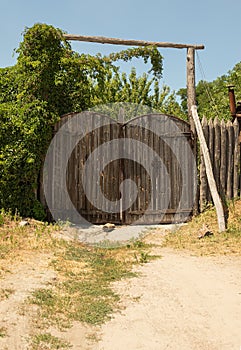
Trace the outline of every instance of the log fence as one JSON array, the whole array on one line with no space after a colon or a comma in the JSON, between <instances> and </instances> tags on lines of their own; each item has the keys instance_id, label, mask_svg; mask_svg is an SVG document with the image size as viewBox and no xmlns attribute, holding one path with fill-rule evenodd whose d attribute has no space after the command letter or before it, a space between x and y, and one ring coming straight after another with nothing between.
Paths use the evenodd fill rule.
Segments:
<instances>
[{"instance_id":1,"label":"log fence","mask_svg":"<svg viewBox=\"0 0 241 350\"><path fill-rule=\"evenodd\" d=\"M241 185L240 180L240 151L239 124L236 118L233 124L230 120L226 122L224 120L220 121L217 119L208 121L205 117L202 120L202 126L204 134L209 150L214 176L219 194L220 194L223 199L230 199L237 198L240 194ZM202 151L200 151L200 211L203 211L211 200L210 190L208 184Z\"/></svg>"}]
</instances>

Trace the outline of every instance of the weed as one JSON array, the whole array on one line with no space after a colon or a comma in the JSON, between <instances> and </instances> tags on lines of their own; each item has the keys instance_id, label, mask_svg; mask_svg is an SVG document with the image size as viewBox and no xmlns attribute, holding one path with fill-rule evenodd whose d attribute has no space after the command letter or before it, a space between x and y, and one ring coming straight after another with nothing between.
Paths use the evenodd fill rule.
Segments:
<instances>
[{"instance_id":1,"label":"weed","mask_svg":"<svg viewBox=\"0 0 241 350\"><path fill-rule=\"evenodd\" d=\"M9 298L10 295L14 293L14 290L9 288L7 289L0 289L0 301L4 300Z\"/></svg>"},{"instance_id":2,"label":"weed","mask_svg":"<svg viewBox=\"0 0 241 350\"><path fill-rule=\"evenodd\" d=\"M49 289L36 289L32 294L32 298L31 296L30 301L34 304L41 306L53 307L55 302L55 297L53 291Z\"/></svg>"},{"instance_id":3,"label":"weed","mask_svg":"<svg viewBox=\"0 0 241 350\"><path fill-rule=\"evenodd\" d=\"M149 257L148 253L145 252L141 252L140 261L140 263L147 263L148 261L148 255Z\"/></svg>"},{"instance_id":4,"label":"weed","mask_svg":"<svg viewBox=\"0 0 241 350\"><path fill-rule=\"evenodd\" d=\"M45 350L49 349L53 350L58 349L60 350L65 349L70 349L70 343L63 340L54 336L49 333L41 333L43 334L38 334L32 337L32 350Z\"/></svg>"},{"instance_id":5,"label":"weed","mask_svg":"<svg viewBox=\"0 0 241 350\"><path fill-rule=\"evenodd\" d=\"M141 251L139 256L135 251L134 256L137 263L142 263L140 264L147 263L150 259L151 257L148 252L145 252Z\"/></svg>"},{"instance_id":6,"label":"weed","mask_svg":"<svg viewBox=\"0 0 241 350\"><path fill-rule=\"evenodd\" d=\"M7 336L7 329L4 327L0 327L0 338L3 338Z\"/></svg>"}]
</instances>

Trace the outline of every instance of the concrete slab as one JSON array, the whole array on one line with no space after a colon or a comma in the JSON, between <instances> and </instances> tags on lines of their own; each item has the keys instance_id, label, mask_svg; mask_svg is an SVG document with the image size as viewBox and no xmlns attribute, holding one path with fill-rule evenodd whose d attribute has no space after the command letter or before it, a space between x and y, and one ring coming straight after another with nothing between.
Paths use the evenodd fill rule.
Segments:
<instances>
[{"instance_id":1,"label":"concrete slab","mask_svg":"<svg viewBox=\"0 0 241 350\"><path fill-rule=\"evenodd\" d=\"M93 245L109 246L113 246L117 245L126 244L131 241L140 239L152 230L156 228L166 230L174 231L184 224L148 225L139 225L117 226L108 232L105 231L104 225L92 225L84 227L83 226L79 227L76 225L71 224L70 226L63 227L62 233L71 239L74 239L80 242Z\"/></svg>"}]
</instances>

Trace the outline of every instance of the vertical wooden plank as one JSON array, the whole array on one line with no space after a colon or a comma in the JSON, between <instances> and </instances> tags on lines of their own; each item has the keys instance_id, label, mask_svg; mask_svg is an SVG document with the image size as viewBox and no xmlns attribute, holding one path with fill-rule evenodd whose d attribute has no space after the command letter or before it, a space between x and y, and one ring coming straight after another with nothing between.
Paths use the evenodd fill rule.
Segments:
<instances>
[{"instance_id":1,"label":"vertical wooden plank","mask_svg":"<svg viewBox=\"0 0 241 350\"><path fill-rule=\"evenodd\" d=\"M107 198L109 199L108 195L109 187L109 168L108 166L104 169L103 170L103 194L103 200L104 202L106 197ZM103 144L110 140L110 125L106 124L102 129L103 129L103 138L102 140ZM113 151L109 148L111 147L107 147L105 153L106 154L101 155L101 158L106 160L110 158L110 153ZM102 212L102 221L103 223L107 223L109 218L109 216L107 212Z\"/></svg>"},{"instance_id":2,"label":"vertical wooden plank","mask_svg":"<svg viewBox=\"0 0 241 350\"><path fill-rule=\"evenodd\" d=\"M80 201L81 215L86 218L87 202L87 201L84 189L83 187L82 178L84 172L84 168L86 159L86 151L87 153L86 144L86 136L85 134L81 141L80 148L80 157L79 162L81 165L80 167L81 171L79 175L81 187L80 188Z\"/></svg>"},{"instance_id":3,"label":"vertical wooden plank","mask_svg":"<svg viewBox=\"0 0 241 350\"><path fill-rule=\"evenodd\" d=\"M117 191L118 193L117 179L118 173L116 173L118 161L113 161L113 157L116 150L117 145L113 146L113 143L110 149L110 162L107 166L107 182L108 186L107 195L107 199L111 201L112 202L117 202L118 198L117 195L118 197ZM109 133L108 142L114 139L115 131L115 127L116 126L111 123L109 123L108 128ZM106 221L111 222L115 222L116 218L116 213L111 212L107 214L107 217Z\"/></svg>"},{"instance_id":4,"label":"vertical wooden plank","mask_svg":"<svg viewBox=\"0 0 241 350\"><path fill-rule=\"evenodd\" d=\"M100 128L96 128L94 119L93 117L92 123L92 127L94 132L92 132L92 153L97 149L98 145L99 136ZM97 184L96 183L92 183L92 193L93 199L97 200L98 192L99 190L100 192L100 188L97 188ZM99 222L99 211L97 207L96 209L94 205L92 205L93 214L95 217L95 221L98 222ZM97 164L98 160L96 155L94 156L93 154L93 163L96 164ZM91 180L92 179L88 180L91 181Z\"/></svg>"},{"instance_id":5,"label":"vertical wooden plank","mask_svg":"<svg viewBox=\"0 0 241 350\"><path fill-rule=\"evenodd\" d=\"M130 156L134 156L134 160L135 159L138 161L131 160L130 159L128 163L131 165L130 170L130 176L131 180L136 184L137 187L138 180L139 162L138 163L139 156L140 156L138 151L136 152L136 147L134 147L134 151L135 153L132 154L131 150L130 152ZM133 140L133 144L135 144L135 142L139 140L138 129L138 124L137 126L135 122L134 126L133 124L129 124L129 127L128 125L130 132L129 137ZM140 204L139 199L140 201L140 196L139 187L137 193L137 197L136 199L131 207L131 211L138 212L140 207L139 204Z\"/></svg>"},{"instance_id":6,"label":"vertical wooden plank","mask_svg":"<svg viewBox=\"0 0 241 350\"><path fill-rule=\"evenodd\" d=\"M142 188L141 189L143 192L143 202L144 200L143 207L144 211L147 209L150 203L151 187L150 176L144 168L145 167L142 167L141 172L141 184ZM142 123L143 131L142 135L143 137L143 143L148 146L149 144L149 138L150 132L148 128L148 116L144 116L143 119ZM142 155L145 160L147 156L147 154L145 148L144 151Z\"/></svg>"},{"instance_id":7,"label":"vertical wooden plank","mask_svg":"<svg viewBox=\"0 0 241 350\"><path fill-rule=\"evenodd\" d=\"M96 183L92 185L96 186L96 198L98 202L102 205L102 202L100 197L99 196L102 191L104 195L104 181L105 181L104 177L104 173L103 171L99 174L98 174L100 177L100 187L98 188ZM104 141L104 127L100 127L97 134L97 143L96 147L99 147ZM102 223L106 223L103 221L105 221L103 217L103 212L99 212L98 215L98 221ZM98 164L100 161L101 163L101 159L97 159Z\"/></svg>"},{"instance_id":8,"label":"vertical wooden plank","mask_svg":"<svg viewBox=\"0 0 241 350\"><path fill-rule=\"evenodd\" d=\"M150 182L151 188L150 187L151 201L151 209L154 213L157 209L156 202L156 198L158 194L157 191L157 175L156 177L158 170L158 161L160 161L156 158L148 160L152 163L151 169L151 173L147 174L150 178ZM148 144L150 148L150 149L155 150L155 138L157 137L155 133L151 130L149 132ZM155 116L149 116L148 120L149 128L154 128L156 131L155 127L157 127L156 123L155 122ZM150 223L155 221L155 214L151 214L153 215L148 216ZM157 168L157 171L154 169Z\"/></svg>"},{"instance_id":9,"label":"vertical wooden plank","mask_svg":"<svg viewBox=\"0 0 241 350\"><path fill-rule=\"evenodd\" d=\"M220 153L221 145L220 124L218 118L216 117L214 121L214 166L213 166L217 189L220 194L220 161L221 151Z\"/></svg>"},{"instance_id":10,"label":"vertical wooden plank","mask_svg":"<svg viewBox=\"0 0 241 350\"><path fill-rule=\"evenodd\" d=\"M155 210L159 210L159 195L160 197L159 188L160 174L161 168L160 164L159 164L157 166L155 177L155 193L156 191L155 198ZM155 132L154 137L153 149L157 154L159 159L158 160L158 164L160 162L161 157L160 159L159 140L160 138L157 132L156 134ZM157 130L159 129L159 125L158 120L154 115L153 119L155 120L155 125L154 123L155 130ZM158 218L158 215L155 216ZM156 217L155 220L156 222Z\"/></svg>"},{"instance_id":11,"label":"vertical wooden plank","mask_svg":"<svg viewBox=\"0 0 241 350\"><path fill-rule=\"evenodd\" d=\"M206 207L206 206L208 199L208 186L206 172L203 154L201 150L200 151L200 207L201 213ZM202 126L205 139L208 145L209 141L208 124L206 117L203 117L202 122Z\"/></svg>"},{"instance_id":12,"label":"vertical wooden plank","mask_svg":"<svg viewBox=\"0 0 241 350\"><path fill-rule=\"evenodd\" d=\"M240 151L239 132L239 124L237 118L236 118L233 124L234 132L234 166L233 185L233 196L234 198L238 197L239 187L239 183L240 165Z\"/></svg>"},{"instance_id":13,"label":"vertical wooden plank","mask_svg":"<svg viewBox=\"0 0 241 350\"><path fill-rule=\"evenodd\" d=\"M140 198L141 202L140 209L143 212L145 212L148 206L148 198L149 188L147 187L146 176L147 174L144 168L145 167L140 166L139 170L140 170L139 178ZM148 144L148 130L146 130L147 116L146 116L141 119L141 127L140 138L144 145L144 149ZM144 160L146 156L145 152L140 155Z\"/></svg>"},{"instance_id":14,"label":"vertical wooden plank","mask_svg":"<svg viewBox=\"0 0 241 350\"><path fill-rule=\"evenodd\" d=\"M228 121L227 125L228 137L228 147L227 166L228 170L227 177L227 197L228 199L232 199L233 195L233 171L234 165L233 160L234 140L234 130L231 121Z\"/></svg>"},{"instance_id":15,"label":"vertical wooden plank","mask_svg":"<svg viewBox=\"0 0 241 350\"><path fill-rule=\"evenodd\" d=\"M120 156L119 158L117 172L118 177L117 178L117 182L119 197L118 197L120 200L120 209L118 216L119 222L120 224L125 222L125 214L123 210L123 195L120 194L120 186L124 180L125 176L125 160ZM124 139L126 132L126 127L124 124L120 124L117 137L120 138ZM121 119L124 123L124 116L122 113L122 117ZM119 149L119 154L121 154L122 149Z\"/></svg>"},{"instance_id":16,"label":"vertical wooden plank","mask_svg":"<svg viewBox=\"0 0 241 350\"><path fill-rule=\"evenodd\" d=\"M227 139L228 135L227 132L227 128L226 124L224 120L222 120L221 123L221 144L220 146L221 150L221 154L220 173L220 192L221 196L225 197L227 192Z\"/></svg>"},{"instance_id":17,"label":"vertical wooden plank","mask_svg":"<svg viewBox=\"0 0 241 350\"><path fill-rule=\"evenodd\" d=\"M212 167L212 169L214 169L214 165L213 167L214 161L214 129L213 122L210 118L208 125L209 133L209 142L208 146L210 158L211 163ZM208 196L208 202L212 202L211 192L209 187Z\"/></svg>"},{"instance_id":18,"label":"vertical wooden plank","mask_svg":"<svg viewBox=\"0 0 241 350\"><path fill-rule=\"evenodd\" d=\"M159 211L161 211L163 207L162 203L163 203L164 192L165 190L164 179L161 172L161 174L159 174L157 184L157 207ZM157 127L159 131L156 136L158 142L157 145L157 152L161 161L162 161L162 167L164 162L163 141L163 138L157 135L159 134L161 130L160 120L158 117L158 123ZM158 215L158 218L160 218L160 215Z\"/></svg>"},{"instance_id":19,"label":"vertical wooden plank","mask_svg":"<svg viewBox=\"0 0 241 350\"><path fill-rule=\"evenodd\" d=\"M114 189L113 200L116 201L116 206L115 206L117 213L113 214L113 218L116 224L117 223L121 223L121 216L120 209L121 211L120 202L120 187L122 175L122 166L123 168L122 158L121 160L119 155L118 158L113 164L112 171L112 179L114 183ZM111 139L116 139L123 138L123 125L121 124L112 124L112 130ZM120 145L119 141L117 144L117 150L118 154L121 154ZM124 113L123 111L123 115L122 120L124 117Z\"/></svg>"},{"instance_id":20,"label":"vertical wooden plank","mask_svg":"<svg viewBox=\"0 0 241 350\"><path fill-rule=\"evenodd\" d=\"M180 194L182 191L182 187L184 184L182 180L187 181L187 178L185 178L185 170L183 169L184 170L182 174L181 175L180 168L180 163L182 162L182 158L185 157L185 151L182 146L183 146L183 138L180 129L180 134L176 135L177 136L172 135L168 138L171 143L172 147L172 151L170 155L171 159L171 173L170 171L169 176L171 183L171 195L170 204L169 208L175 210L177 214L168 214L168 222L170 218L171 220L173 215L175 215L177 221L179 215L177 211L180 201ZM186 201L186 198L183 197L182 200ZM179 185L182 183L182 186Z\"/></svg>"},{"instance_id":21,"label":"vertical wooden plank","mask_svg":"<svg viewBox=\"0 0 241 350\"><path fill-rule=\"evenodd\" d=\"M169 147L167 142L166 141L166 137L170 132L169 128L168 119L166 115L164 115L163 118L161 128L161 132L163 136L162 138L163 140L163 162L166 168L166 171L167 175L164 180L164 186L163 191L164 189L163 196L163 203L167 204L166 197L169 190L171 190L172 186L172 180L169 175L170 161L171 156L170 151L170 147ZM165 214L164 214L162 219L164 223L168 221L169 219L169 215L171 214L167 214L169 208L170 210L171 206L171 199L170 197L168 206L165 209L167 209ZM163 207L164 209L164 205L163 204Z\"/></svg>"}]
</instances>

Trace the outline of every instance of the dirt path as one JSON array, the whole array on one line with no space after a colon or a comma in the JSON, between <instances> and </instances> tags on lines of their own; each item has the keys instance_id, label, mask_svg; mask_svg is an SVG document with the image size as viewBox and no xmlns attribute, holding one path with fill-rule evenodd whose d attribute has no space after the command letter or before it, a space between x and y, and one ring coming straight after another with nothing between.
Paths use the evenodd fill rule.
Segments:
<instances>
[{"instance_id":1,"label":"dirt path","mask_svg":"<svg viewBox=\"0 0 241 350\"><path fill-rule=\"evenodd\" d=\"M138 269L142 273L141 277L123 281L115 285L115 289L122 295L126 308L123 312L116 314L114 318L103 326L101 332L101 340L95 349L102 350L121 350L125 349L136 350L162 350L166 349L171 350L205 350L241 350L241 259L233 257L208 258L202 257L197 257L162 249L162 259L146 264Z\"/></svg>"},{"instance_id":2,"label":"dirt path","mask_svg":"<svg viewBox=\"0 0 241 350\"><path fill-rule=\"evenodd\" d=\"M1 286L0 319L0 328L2 329L6 336L0 337L0 349L14 349L18 350L28 349L28 339L32 326L29 312L26 313L23 308L26 298L30 295L32 291L45 285L52 282L55 279L56 273L48 267L51 258L48 254L34 255L33 254L25 257L24 261L13 263L11 269L1 281L0 288Z\"/></svg>"},{"instance_id":3,"label":"dirt path","mask_svg":"<svg viewBox=\"0 0 241 350\"><path fill-rule=\"evenodd\" d=\"M77 323L67 332L52 330L52 334L71 342L73 350L145 350L177 350L240 350L241 346L241 257L197 257L187 254L159 248L162 258L143 265L136 268L141 276L115 283L114 288L121 296L123 306L122 311L115 314L111 320L101 327L99 331L89 328ZM55 283L56 273L48 267L52 256L42 254L37 256L30 256L25 260L12 267L11 273L7 273L1 280L1 290L9 291L9 296L0 298L0 330L6 329L6 336L0 338L0 350L21 350L30 349L28 340L32 330L31 312L26 313L21 311L24 302L34 289ZM94 332L100 340L96 343L88 341L88 336Z\"/></svg>"}]
</instances>

